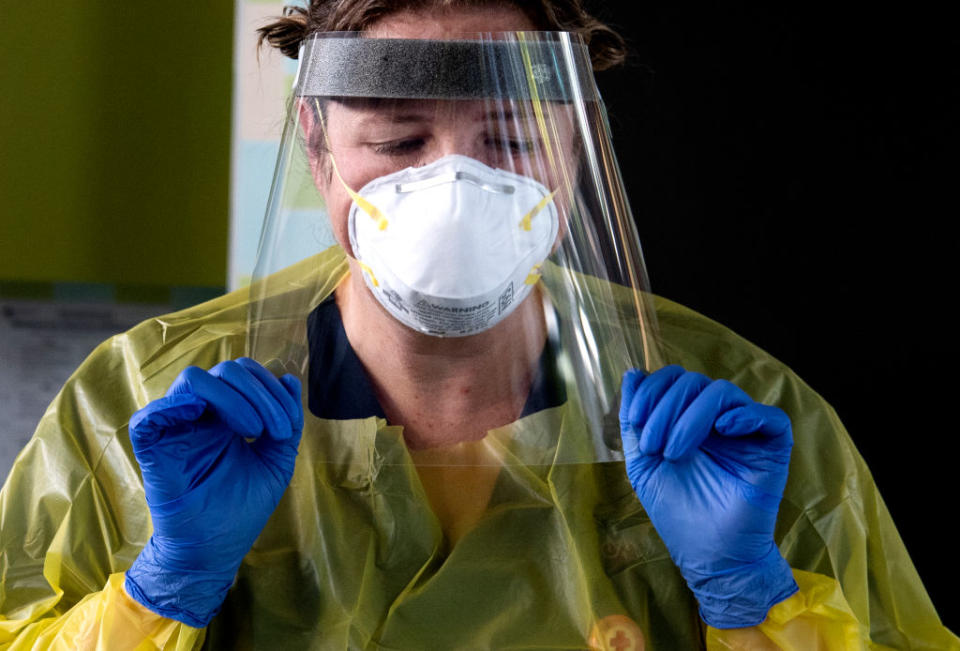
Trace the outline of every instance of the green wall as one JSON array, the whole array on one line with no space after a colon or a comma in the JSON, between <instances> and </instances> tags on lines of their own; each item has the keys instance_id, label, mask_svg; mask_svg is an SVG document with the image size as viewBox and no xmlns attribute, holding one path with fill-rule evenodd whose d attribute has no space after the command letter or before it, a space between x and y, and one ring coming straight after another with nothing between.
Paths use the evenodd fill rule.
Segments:
<instances>
[{"instance_id":1,"label":"green wall","mask_svg":"<svg viewBox=\"0 0 960 651\"><path fill-rule=\"evenodd\" d=\"M64 0L44 8L35 3L5 3L0 29L0 281L113 283L127 285L224 286L226 276L232 68L233 0L161 3Z\"/></svg>"}]
</instances>

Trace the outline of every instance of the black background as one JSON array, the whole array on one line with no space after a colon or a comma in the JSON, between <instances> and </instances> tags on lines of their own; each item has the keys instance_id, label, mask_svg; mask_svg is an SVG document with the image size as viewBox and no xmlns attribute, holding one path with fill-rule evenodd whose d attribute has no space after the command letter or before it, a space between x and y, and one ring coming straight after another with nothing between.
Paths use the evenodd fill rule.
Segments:
<instances>
[{"instance_id":1,"label":"black background","mask_svg":"<svg viewBox=\"0 0 960 651\"><path fill-rule=\"evenodd\" d=\"M691 6L614 2L593 8L627 38L634 54L627 68L598 74L654 292L684 304L728 326L788 364L835 407L868 464L942 620L954 631L960 630L955 604L958 581L956 482L958 471L955 381L958 342L954 332L958 249L954 192L957 176L952 105L958 49L947 16L883 4L821 8L799 3L722 3Z\"/></svg>"}]
</instances>

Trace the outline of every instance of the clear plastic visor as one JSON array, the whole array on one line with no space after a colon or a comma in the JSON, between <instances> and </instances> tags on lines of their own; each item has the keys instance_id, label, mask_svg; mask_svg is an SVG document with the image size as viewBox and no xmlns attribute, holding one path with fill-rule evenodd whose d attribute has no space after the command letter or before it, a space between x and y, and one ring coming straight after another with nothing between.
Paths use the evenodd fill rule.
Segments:
<instances>
[{"instance_id":1,"label":"clear plastic visor","mask_svg":"<svg viewBox=\"0 0 960 651\"><path fill-rule=\"evenodd\" d=\"M655 322L642 257L585 46L571 34L520 32L471 35L444 41L369 38L362 34L319 34L305 44L293 90L251 290L249 355L271 367L300 375L304 383L306 425L300 463L352 467L416 466L424 483L455 481L451 475L431 479L424 468L485 467L493 483L525 468L618 461L620 455L618 415L620 378L629 367L659 367Z\"/></svg>"}]
</instances>

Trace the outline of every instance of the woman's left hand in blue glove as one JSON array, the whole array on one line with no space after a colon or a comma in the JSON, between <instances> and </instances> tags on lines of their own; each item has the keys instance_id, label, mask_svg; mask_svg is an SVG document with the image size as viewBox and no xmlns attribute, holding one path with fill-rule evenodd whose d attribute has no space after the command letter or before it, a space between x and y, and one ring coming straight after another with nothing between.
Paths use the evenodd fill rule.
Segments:
<instances>
[{"instance_id":1,"label":"woman's left hand in blue glove","mask_svg":"<svg viewBox=\"0 0 960 651\"><path fill-rule=\"evenodd\" d=\"M708 377L671 365L648 375L638 370L628 371L623 378L620 419L628 479L699 603L703 621L717 628L754 626L764 620L770 607L792 595L798 589L788 565L777 548L773 536L778 509L786 482L792 442L791 424L787 415L780 409L754 402L745 392L726 380L710 381Z\"/></svg>"}]
</instances>

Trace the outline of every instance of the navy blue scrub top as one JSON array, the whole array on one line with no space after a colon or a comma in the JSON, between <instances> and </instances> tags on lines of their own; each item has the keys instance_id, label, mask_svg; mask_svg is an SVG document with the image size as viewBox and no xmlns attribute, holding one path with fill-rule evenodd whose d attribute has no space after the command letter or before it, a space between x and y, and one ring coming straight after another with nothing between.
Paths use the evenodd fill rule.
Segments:
<instances>
[{"instance_id":1,"label":"navy blue scrub top","mask_svg":"<svg viewBox=\"0 0 960 651\"><path fill-rule=\"evenodd\" d=\"M343 420L376 417L387 418L375 395L372 383L350 344L344 329L340 312L332 295L313 310L308 318L309 366L308 375L309 409L318 418ZM556 367L556 358L552 351L552 344L548 340L538 362L538 368L521 417L552 407L560 406L567 398Z\"/></svg>"}]
</instances>

